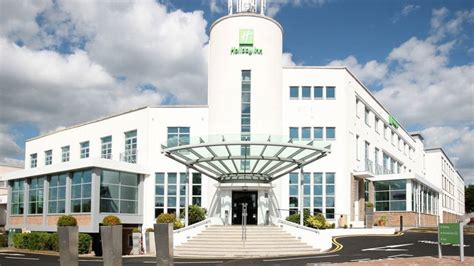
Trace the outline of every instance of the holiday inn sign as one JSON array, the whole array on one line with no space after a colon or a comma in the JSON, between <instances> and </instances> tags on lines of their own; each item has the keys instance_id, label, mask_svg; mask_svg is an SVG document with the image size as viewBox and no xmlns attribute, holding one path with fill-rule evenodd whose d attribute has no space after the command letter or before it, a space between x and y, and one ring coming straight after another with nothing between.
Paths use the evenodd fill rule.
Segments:
<instances>
[{"instance_id":1,"label":"holiday inn sign","mask_svg":"<svg viewBox=\"0 0 474 266\"><path fill-rule=\"evenodd\" d=\"M254 42L254 30L252 29L240 29L239 34L239 46L238 48L234 47L231 48L231 55L238 55L243 54L254 55L262 55L263 53L262 49L256 48L253 46Z\"/></svg>"}]
</instances>

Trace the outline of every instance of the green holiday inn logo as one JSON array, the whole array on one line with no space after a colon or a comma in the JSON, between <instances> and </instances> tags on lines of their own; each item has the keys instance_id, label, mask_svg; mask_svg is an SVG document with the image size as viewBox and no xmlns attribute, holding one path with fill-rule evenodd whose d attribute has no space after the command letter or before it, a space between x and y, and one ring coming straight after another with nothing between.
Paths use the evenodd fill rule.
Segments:
<instances>
[{"instance_id":1,"label":"green holiday inn logo","mask_svg":"<svg viewBox=\"0 0 474 266\"><path fill-rule=\"evenodd\" d=\"M239 34L239 45L242 46L253 46L254 37L254 33L253 29L240 29Z\"/></svg>"},{"instance_id":2,"label":"green holiday inn logo","mask_svg":"<svg viewBox=\"0 0 474 266\"><path fill-rule=\"evenodd\" d=\"M254 30L252 29L240 29L239 32L239 47L232 47L231 50L231 55L238 55L242 54L253 55L261 55L263 54L262 49L256 48L254 46Z\"/></svg>"}]
</instances>

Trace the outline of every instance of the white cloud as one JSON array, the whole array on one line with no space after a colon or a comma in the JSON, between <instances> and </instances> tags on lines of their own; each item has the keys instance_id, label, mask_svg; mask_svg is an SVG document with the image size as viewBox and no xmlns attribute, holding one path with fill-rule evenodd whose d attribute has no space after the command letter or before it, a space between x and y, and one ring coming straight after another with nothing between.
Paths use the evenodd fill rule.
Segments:
<instances>
[{"instance_id":1,"label":"white cloud","mask_svg":"<svg viewBox=\"0 0 474 266\"><path fill-rule=\"evenodd\" d=\"M306 6L313 7L320 7L324 5L327 1L328 0L267 0L267 6L266 15L270 16L271 17L275 17L278 12L286 5L290 5L294 7Z\"/></svg>"},{"instance_id":2,"label":"white cloud","mask_svg":"<svg viewBox=\"0 0 474 266\"><path fill-rule=\"evenodd\" d=\"M420 6L418 5L414 5L411 4L404 6L401 12L401 13L403 16L407 16L411 13L412 13L420 8Z\"/></svg>"},{"instance_id":3,"label":"white cloud","mask_svg":"<svg viewBox=\"0 0 474 266\"><path fill-rule=\"evenodd\" d=\"M293 57L292 53L283 53L282 58L282 65L285 66L295 66L298 65L294 62L292 57Z\"/></svg>"},{"instance_id":4,"label":"white cloud","mask_svg":"<svg viewBox=\"0 0 474 266\"><path fill-rule=\"evenodd\" d=\"M227 1L217 0L211 0L209 1L210 9L211 13L218 14L223 12L225 7L224 8L224 3L227 4Z\"/></svg>"},{"instance_id":5,"label":"white cloud","mask_svg":"<svg viewBox=\"0 0 474 266\"><path fill-rule=\"evenodd\" d=\"M368 62L362 65L357 60L355 56L352 55L342 60L335 60L331 61L328 65L333 66L346 66L352 71L356 74L356 76L367 83L371 84L380 81L386 75L387 71L387 65L383 63L379 63L374 60Z\"/></svg>"}]
</instances>

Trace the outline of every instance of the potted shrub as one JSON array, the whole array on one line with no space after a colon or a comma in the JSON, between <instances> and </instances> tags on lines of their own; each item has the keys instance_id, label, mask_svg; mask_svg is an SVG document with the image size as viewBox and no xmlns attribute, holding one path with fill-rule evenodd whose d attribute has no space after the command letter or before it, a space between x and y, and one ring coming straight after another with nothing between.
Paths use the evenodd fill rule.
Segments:
<instances>
[{"instance_id":1,"label":"potted shrub","mask_svg":"<svg viewBox=\"0 0 474 266\"><path fill-rule=\"evenodd\" d=\"M365 215L366 223L365 223L367 228L372 228L372 224L374 223L374 216L373 218L374 210L374 204L371 202L367 202L369 203L366 203L365 211Z\"/></svg>"},{"instance_id":2,"label":"potted shrub","mask_svg":"<svg viewBox=\"0 0 474 266\"><path fill-rule=\"evenodd\" d=\"M58 219L57 223L58 239L60 258L60 266L78 266L78 250L79 236L78 231L77 220L73 216L67 215L63 215Z\"/></svg>"},{"instance_id":3,"label":"potted shrub","mask_svg":"<svg viewBox=\"0 0 474 266\"><path fill-rule=\"evenodd\" d=\"M385 216L381 216L378 221L378 225L381 226L385 226L387 221L387 217Z\"/></svg>"},{"instance_id":4,"label":"potted shrub","mask_svg":"<svg viewBox=\"0 0 474 266\"><path fill-rule=\"evenodd\" d=\"M155 254L155 246L154 229L152 228L147 228L145 232L146 253L147 254Z\"/></svg>"},{"instance_id":5,"label":"potted shrub","mask_svg":"<svg viewBox=\"0 0 474 266\"><path fill-rule=\"evenodd\" d=\"M104 218L100 227L101 238L102 250L102 257L104 265L122 265L122 227L120 219L118 217L111 215L104 217Z\"/></svg>"},{"instance_id":6,"label":"potted shrub","mask_svg":"<svg viewBox=\"0 0 474 266\"><path fill-rule=\"evenodd\" d=\"M133 247L131 253L131 255L140 255L141 251L142 251L141 246L141 238L142 236L141 231L139 227L137 227L132 229L132 233Z\"/></svg>"}]
</instances>

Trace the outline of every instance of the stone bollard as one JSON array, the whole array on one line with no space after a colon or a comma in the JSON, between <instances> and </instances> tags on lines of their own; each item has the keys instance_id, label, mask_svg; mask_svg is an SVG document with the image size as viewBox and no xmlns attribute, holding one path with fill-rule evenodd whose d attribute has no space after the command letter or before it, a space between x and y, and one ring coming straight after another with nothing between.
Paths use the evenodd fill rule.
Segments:
<instances>
[{"instance_id":1,"label":"stone bollard","mask_svg":"<svg viewBox=\"0 0 474 266\"><path fill-rule=\"evenodd\" d=\"M145 233L146 249L146 254L155 254L156 250L155 245L155 241L154 232L147 232Z\"/></svg>"},{"instance_id":2,"label":"stone bollard","mask_svg":"<svg viewBox=\"0 0 474 266\"><path fill-rule=\"evenodd\" d=\"M122 225L114 225L112 226L100 226L101 239L102 247L102 257L104 266L122 266Z\"/></svg>"},{"instance_id":3,"label":"stone bollard","mask_svg":"<svg viewBox=\"0 0 474 266\"><path fill-rule=\"evenodd\" d=\"M157 266L172 266L174 262L173 253L173 223L160 223L154 225L155 242L156 252Z\"/></svg>"},{"instance_id":4,"label":"stone bollard","mask_svg":"<svg viewBox=\"0 0 474 266\"><path fill-rule=\"evenodd\" d=\"M60 266L78 266L78 226L58 226L58 240L59 244L60 262Z\"/></svg>"}]
</instances>

